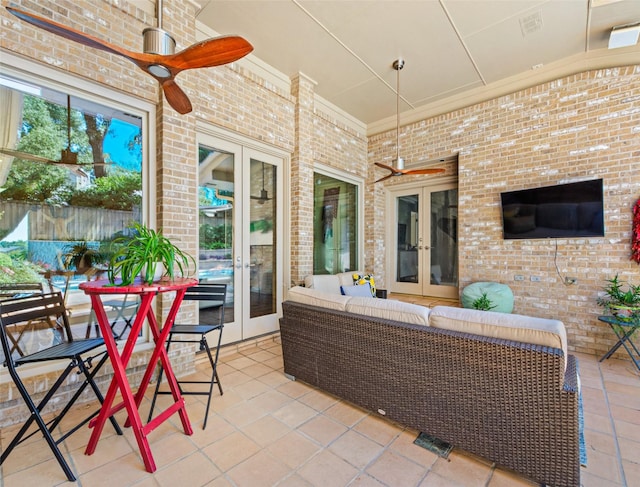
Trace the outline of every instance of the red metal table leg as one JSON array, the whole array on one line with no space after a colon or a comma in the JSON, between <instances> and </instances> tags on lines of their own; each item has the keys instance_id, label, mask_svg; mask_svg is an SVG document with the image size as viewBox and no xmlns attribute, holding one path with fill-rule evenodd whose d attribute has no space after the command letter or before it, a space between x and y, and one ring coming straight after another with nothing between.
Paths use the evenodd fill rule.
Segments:
<instances>
[{"instance_id":1,"label":"red metal table leg","mask_svg":"<svg viewBox=\"0 0 640 487\"><path fill-rule=\"evenodd\" d=\"M98 416L90 422L89 426L94 428L84 454L90 455L95 452L96 446L107 418L124 406L127 410L128 416L127 423L131 423L146 469L150 472L155 472L156 466L148 442L146 438L136 402L126 375L126 366L132 354L138 336L143 323L150 311L153 293L142 294L139 311L132 325L131 331L121 355L118 351L117 346L110 327L108 319L99 295L91 294L92 305L96 315L114 371L114 377L105 396L104 403ZM119 388L123 397L123 403L117 406L111 407L118 389Z\"/></svg>"}]
</instances>

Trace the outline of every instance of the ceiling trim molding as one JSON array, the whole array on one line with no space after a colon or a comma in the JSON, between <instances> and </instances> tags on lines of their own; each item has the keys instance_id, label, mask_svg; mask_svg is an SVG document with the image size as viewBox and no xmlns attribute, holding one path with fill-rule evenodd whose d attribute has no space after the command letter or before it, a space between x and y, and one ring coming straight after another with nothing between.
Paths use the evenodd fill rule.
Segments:
<instances>
[{"instance_id":1,"label":"ceiling trim molding","mask_svg":"<svg viewBox=\"0 0 640 487\"><path fill-rule=\"evenodd\" d=\"M578 73L592 70L626 66L640 64L640 52L634 47L624 48L614 53L606 49L579 54L548 65L533 71L526 72L491 84L448 97L400 114L400 122L402 126L437 116L538 85ZM367 125L367 137L396 129L397 119L395 115Z\"/></svg>"}]
</instances>

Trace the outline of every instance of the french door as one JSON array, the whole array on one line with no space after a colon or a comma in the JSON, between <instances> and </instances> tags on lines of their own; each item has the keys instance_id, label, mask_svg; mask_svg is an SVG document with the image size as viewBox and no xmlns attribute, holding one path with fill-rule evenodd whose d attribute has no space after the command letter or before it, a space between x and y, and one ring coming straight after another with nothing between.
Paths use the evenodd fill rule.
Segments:
<instances>
[{"instance_id":1,"label":"french door","mask_svg":"<svg viewBox=\"0 0 640 487\"><path fill-rule=\"evenodd\" d=\"M199 282L223 282L227 284L227 295L223 343L233 343L278 330L278 305L282 300L281 293L283 278L283 196L281 191L283 178L283 159L275 155L213 136L200 134L198 138L199 168L198 196L199 208ZM200 314L206 313L206 302L201 304Z\"/></svg>"},{"instance_id":2,"label":"french door","mask_svg":"<svg viewBox=\"0 0 640 487\"><path fill-rule=\"evenodd\" d=\"M392 243L388 250L387 258L390 263L391 292L450 298L458 297L457 205L457 184L449 183L425 187L415 187L391 191L388 196L388 208L392 208L393 229L387 236L387 241Z\"/></svg>"}]
</instances>

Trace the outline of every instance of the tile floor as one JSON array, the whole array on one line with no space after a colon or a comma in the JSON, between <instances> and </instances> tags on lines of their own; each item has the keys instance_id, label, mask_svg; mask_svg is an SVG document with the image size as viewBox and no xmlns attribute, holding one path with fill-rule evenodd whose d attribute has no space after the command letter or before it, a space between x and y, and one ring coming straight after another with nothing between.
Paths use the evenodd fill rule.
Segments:
<instances>
[{"instance_id":1,"label":"tile floor","mask_svg":"<svg viewBox=\"0 0 640 487\"><path fill-rule=\"evenodd\" d=\"M447 460L413 444L417 432L400 427L303 383L289 380L283 375L281 351L278 338L270 338L239 351L227 352L220 358L219 371L225 395L214 397L207 430L201 430L205 396L187 396L188 410L194 429L192 437L182 434L177 414L150 435L151 447L158 469L153 475L145 472L134 438L129 429L119 438L107 424L93 456L83 455L90 431L83 429L62 443L62 450L78 477L76 484L83 487L114 486L289 486L391 486L513 487L538 485L455 448ZM582 485L586 487L640 486L640 375L629 361L611 359L600 364L594 356L578 355L583 389L588 466L582 469ZM34 437L14 451L0 468L0 487L45 486L70 485L42 439ZM0 446L5 445L18 427L0 429ZM85 414L90 406L75 408L74 414ZM148 411L148 394L142 411ZM203 363L195 375L202 376ZM122 425L124 412L117 415Z\"/></svg>"}]
</instances>

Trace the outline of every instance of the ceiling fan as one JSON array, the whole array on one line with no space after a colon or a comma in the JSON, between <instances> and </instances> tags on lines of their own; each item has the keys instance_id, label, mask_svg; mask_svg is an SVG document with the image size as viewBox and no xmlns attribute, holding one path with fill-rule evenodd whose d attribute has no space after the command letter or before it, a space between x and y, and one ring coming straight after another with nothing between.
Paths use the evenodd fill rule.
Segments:
<instances>
[{"instance_id":1,"label":"ceiling fan","mask_svg":"<svg viewBox=\"0 0 640 487\"><path fill-rule=\"evenodd\" d=\"M157 3L158 28L144 28L143 35L143 53L133 52L105 41L45 18L7 6L9 12L21 19L47 31L78 43L124 57L132 62L159 82L168 103L180 114L188 113L193 109L190 100L175 81L175 77L183 70L219 66L238 60L252 51L254 46L240 36L219 36L194 44L174 55L176 40L167 32L162 29L162 0Z\"/></svg>"},{"instance_id":2,"label":"ceiling fan","mask_svg":"<svg viewBox=\"0 0 640 487\"><path fill-rule=\"evenodd\" d=\"M381 182L395 176L423 174L437 174L445 172L445 169L439 168L413 169L404 169L404 159L399 156L399 148L400 110L399 112L400 94L400 71L404 66L405 62L401 58L393 62L393 67L397 72L397 84L396 88L397 102L396 148L396 157L394 160L395 167L378 162L374 163L379 167L389 170L391 173L375 181L375 183Z\"/></svg>"},{"instance_id":3,"label":"ceiling fan","mask_svg":"<svg viewBox=\"0 0 640 487\"><path fill-rule=\"evenodd\" d=\"M269 198L267 190L265 188L265 164L266 163L262 162L262 188L260 194L260 196L255 196L251 195L250 198L253 199L258 200L258 204L263 204L267 201L271 199L272 198Z\"/></svg>"},{"instance_id":4,"label":"ceiling fan","mask_svg":"<svg viewBox=\"0 0 640 487\"><path fill-rule=\"evenodd\" d=\"M38 163L43 163L67 167L72 169L85 168L92 166L103 166L109 164L102 162L92 162L88 163L78 162L78 153L71 151L71 100L70 95L67 95L67 144L66 148L62 149L60 160L55 160L29 153L7 148L0 148L0 152L18 159L27 160Z\"/></svg>"}]
</instances>

